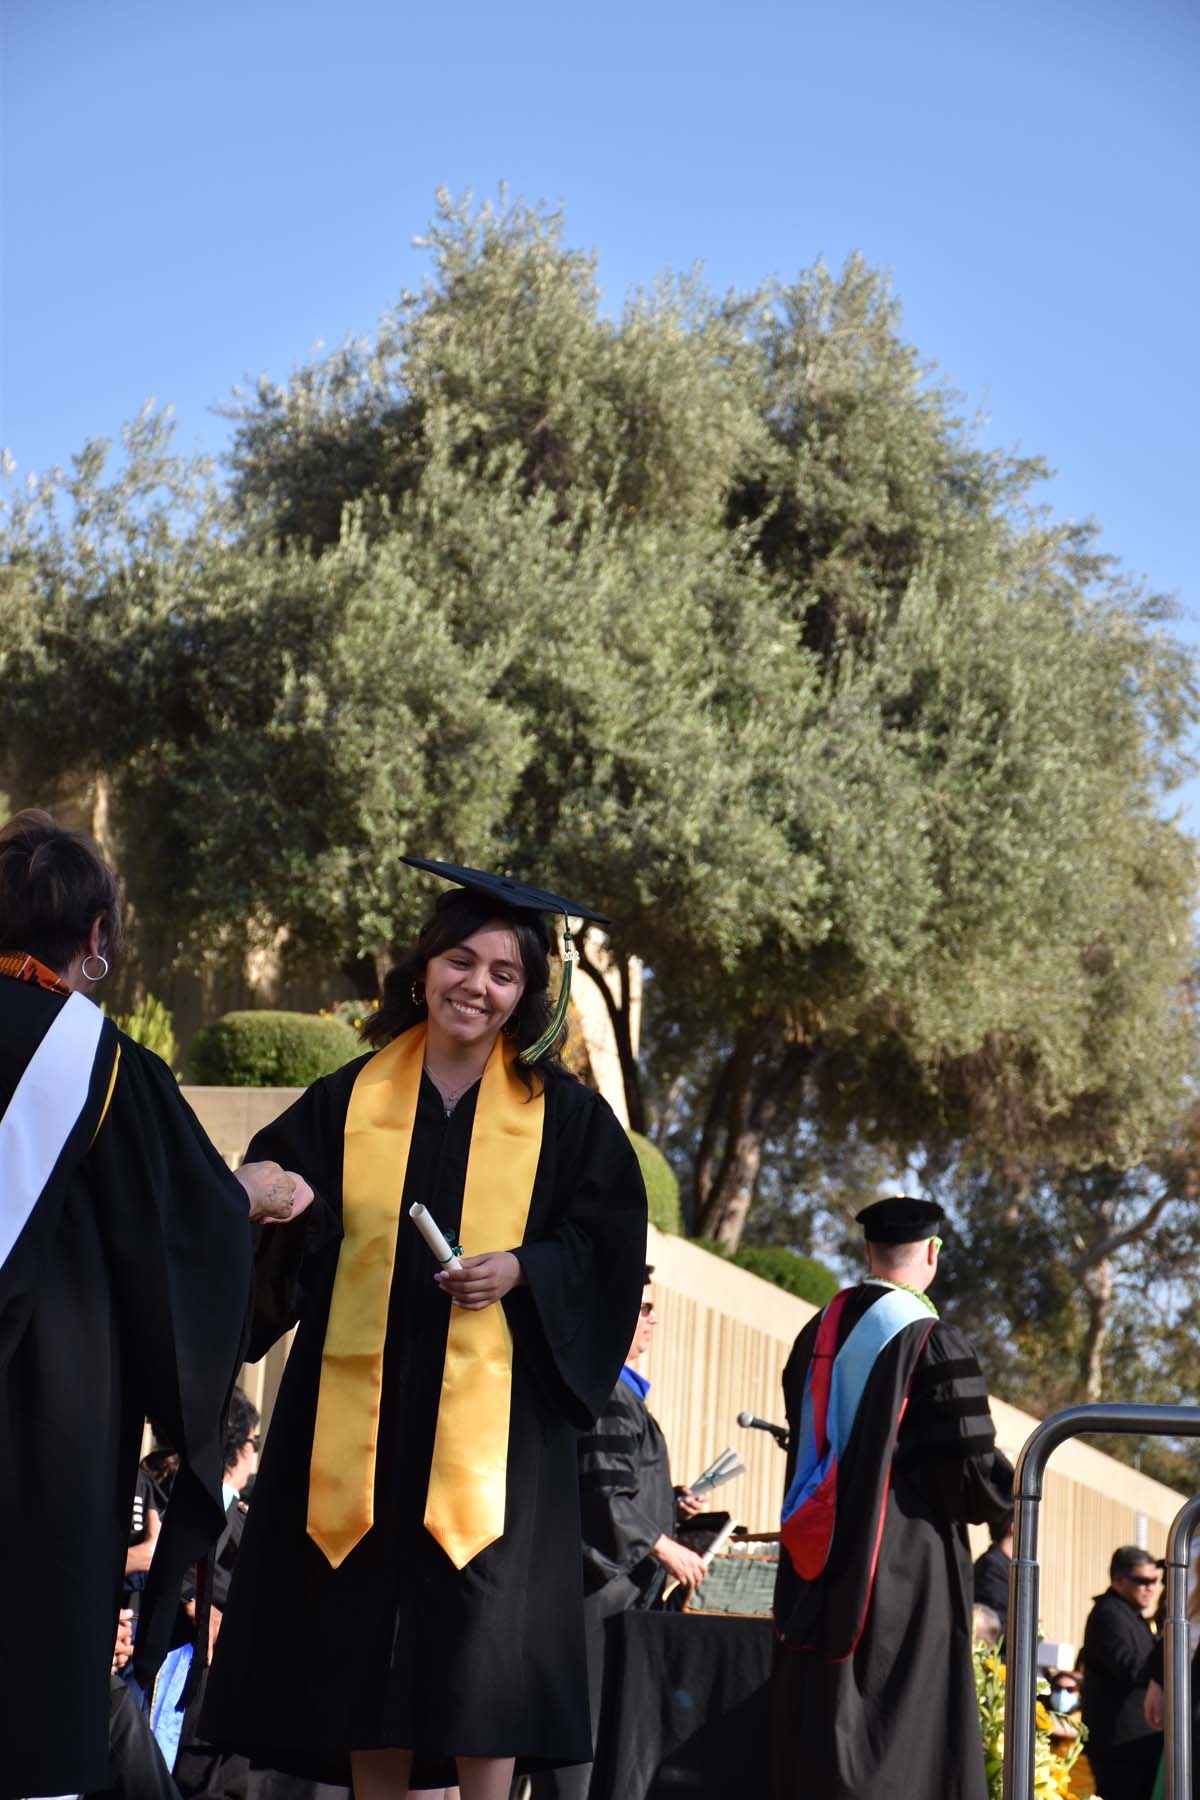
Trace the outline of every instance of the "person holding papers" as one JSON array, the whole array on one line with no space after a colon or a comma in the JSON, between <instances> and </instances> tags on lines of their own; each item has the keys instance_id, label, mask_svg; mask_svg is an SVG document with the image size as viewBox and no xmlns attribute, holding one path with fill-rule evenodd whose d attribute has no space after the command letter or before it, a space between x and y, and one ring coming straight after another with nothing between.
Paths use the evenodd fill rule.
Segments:
<instances>
[{"instance_id":1,"label":"person holding papers","mask_svg":"<svg viewBox=\"0 0 1200 1800\"><path fill-rule=\"evenodd\" d=\"M578 1447L590 1693L594 1742L599 1728L603 1685L605 1621L620 1612L655 1607L671 1578L690 1593L707 1573L703 1558L674 1538L677 1516L694 1517L704 1505L687 1490L673 1488L665 1436L645 1403L650 1383L634 1366L649 1349L657 1323L651 1268L647 1266L639 1316L624 1368L593 1431L581 1439ZM587 1800L592 1774L591 1762L533 1776L532 1800Z\"/></svg>"},{"instance_id":2,"label":"person holding papers","mask_svg":"<svg viewBox=\"0 0 1200 1800\"><path fill-rule=\"evenodd\" d=\"M318 1204L262 1245L254 1355L299 1322L271 1423L210 1682L204 1734L285 1773L354 1784L356 1800L398 1800L414 1786L459 1779L464 1800L507 1800L513 1770L584 1761L590 1756L575 1439L607 1402L637 1320L645 1256L646 1198L633 1146L603 1099L568 1076L555 1056L565 1025L569 938L557 1007L550 1008L547 913L596 919L593 910L485 872L408 859L451 882L406 960L390 973L369 1036L381 1049L318 1082L252 1144L251 1155L285 1159L316 1188ZM446 1241L437 1252L410 1215L417 1204Z\"/></svg>"},{"instance_id":3,"label":"person holding papers","mask_svg":"<svg viewBox=\"0 0 1200 1800\"><path fill-rule=\"evenodd\" d=\"M305 1197L278 1168L231 1174L196 1122L166 1065L118 1031L88 996L121 946L121 911L117 881L87 838L58 828L48 814L28 810L0 829L0 1590L18 1628L5 1634L0 1654L0 1796L75 1793L109 1786L109 1677L144 1417L153 1414L179 1450L179 1472L139 1607L135 1669L148 1682L169 1643L181 1578L222 1529L222 1413L238 1366L250 1294L251 1250L247 1212L288 1215ZM63 1479L63 1444L72 1446L70 1480Z\"/></svg>"}]
</instances>

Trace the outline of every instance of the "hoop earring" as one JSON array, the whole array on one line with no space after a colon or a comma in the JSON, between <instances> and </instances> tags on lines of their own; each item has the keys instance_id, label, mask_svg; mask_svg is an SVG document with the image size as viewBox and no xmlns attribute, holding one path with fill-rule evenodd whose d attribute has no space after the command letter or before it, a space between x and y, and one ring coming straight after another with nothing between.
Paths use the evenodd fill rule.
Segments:
<instances>
[{"instance_id":1,"label":"hoop earring","mask_svg":"<svg viewBox=\"0 0 1200 1800\"><path fill-rule=\"evenodd\" d=\"M425 1004L425 995L424 984L415 979L411 982L410 992L411 1000L414 1007L418 1008Z\"/></svg>"},{"instance_id":2,"label":"hoop earring","mask_svg":"<svg viewBox=\"0 0 1200 1800\"><path fill-rule=\"evenodd\" d=\"M97 953L93 954L89 953L84 959L81 967L81 971L85 979L92 982L98 982L104 979L109 971L109 962L102 954ZM101 966L99 974L91 974L88 969L88 961L96 960Z\"/></svg>"}]
</instances>

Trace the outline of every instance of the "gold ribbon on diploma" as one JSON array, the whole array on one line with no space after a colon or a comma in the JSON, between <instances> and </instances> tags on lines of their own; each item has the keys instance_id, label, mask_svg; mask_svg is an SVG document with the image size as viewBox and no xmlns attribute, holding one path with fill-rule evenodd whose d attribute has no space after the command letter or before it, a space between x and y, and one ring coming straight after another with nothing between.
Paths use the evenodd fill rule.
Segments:
<instances>
[{"instance_id":1,"label":"gold ribbon on diploma","mask_svg":"<svg viewBox=\"0 0 1200 1800\"><path fill-rule=\"evenodd\" d=\"M367 1062L353 1087L345 1127L342 1242L325 1337L309 1483L308 1534L336 1568L372 1526L384 1346L402 1200L424 1060L425 1027L418 1024ZM459 1569L503 1532L512 1369L512 1337L500 1303L479 1311L452 1306L424 1523ZM459 1235L469 1254L514 1249L523 1239L540 1151L544 1118L544 1092L531 1092L515 1073L516 1049L499 1037L482 1077L473 1126Z\"/></svg>"}]
</instances>

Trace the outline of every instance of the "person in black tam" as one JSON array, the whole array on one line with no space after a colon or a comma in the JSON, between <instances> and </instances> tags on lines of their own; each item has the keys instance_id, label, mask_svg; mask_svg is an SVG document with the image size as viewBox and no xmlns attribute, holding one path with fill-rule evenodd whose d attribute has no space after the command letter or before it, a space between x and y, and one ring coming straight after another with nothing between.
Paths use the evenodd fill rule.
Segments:
<instances>
[{"instance_id":1,"label":"person in black tam","mask_svg":"<svg viewBox=\"0 0 1200 1800\"><path fill-rule=\"evenodd\" d=\"M908 1794L940 1800L987 1800L972 1662L972 1566L965 1525L1000 1520L1011 1505L1011 1467L996 1449L986 1387L970 1344L959 1330L941 1322L927 1292L939 1267L941 1211L929 1201L898 1195L862 1210L869 1276L840 1294L800 1332L783 1376L790 1440L775 1610L777 1646L772 1682L773 1800L859 1800L862 1795Z\"/></svg>"}]
</instances>

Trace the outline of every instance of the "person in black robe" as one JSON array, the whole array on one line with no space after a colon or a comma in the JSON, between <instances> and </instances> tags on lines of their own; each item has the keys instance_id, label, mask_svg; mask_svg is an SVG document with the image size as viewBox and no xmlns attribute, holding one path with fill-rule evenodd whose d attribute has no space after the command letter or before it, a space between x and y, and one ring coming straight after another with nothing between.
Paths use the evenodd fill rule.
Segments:
<instances>
[{"instance_id":1,"label":"person in black robe","mask_svg":"<svg viewBox=\"0 0 1200 1800\"><path fill-rule=\"evenodd\" d=\"M164 1063L115 1029L86 996L121 941L117 883L93 846L40 812L26 812L0 830L0 1590L19 1631L6 1633L0 1646L0 1796L63 1794L107 1788L111 1666L143 1421L148 1412L162 1419L181 1455L174 1492L141 1598L135 1666L147 1682L169 1641L182 1576L221 1529L221 1416L238 1365L250 1298L251 1250L246 1201L275 1205L274 1180L235 1179L204 1135Z\"/></svg>"},{"instance_id":2,"label":"person in black robe","mask_svg":"<svg viewBox=\"0 0 1200 1800\"><path fill-rule=\"evenodd\" d=\"M790 1432L788 1490L775 1607L777 1646L772 1682L773 1800L985 1800L987 1792L972 1663L972 1567L965 1524L998 1520L1011 1505L1011 1468L995 1447L986 1388L971 1346L959 1330L940 1321L925 1293L937 1270L939 1212L928 1202L899 1197L867 1207L859 1216L866 1232L870 1280L840 1295L798 1335L783 1381ZM812 1446L815 1401L831 1366L839 1372L812 1478L805 1481L805 1460ZM809 1576L798 1576L788 1549L790 1536ZM882 1304L894 1315L886 1331L877 1324Z\"/></svg>"},{"instance_id":3,"label":"person in black robe","mask_svg":"<svg viewBox=\"0 0 1200 1800\"><path fill-rule=\"evenodd\" d=\"M602 1098L570 1077L553 1059L566 1003L550 1018L547 931L540 911L567 904L475 871L448 870L466 888L443 896L410 957L388 976L372 1035L385 1048L318 1082L250 1145L252 1157L283 1157L316 1188L318 1205L262 1245L253 1357L299 1322L274 1410L211 1675L203 1725L208 1740L248 1752L258 1764L321 1781L353 1781L358 1800L454 1780L454 1758L465 1800L507 1796L512 1770L588 1761L591 1750L584 1643L576 1442L607 1400L630 1343L642 1288L646 1219L645 1191L631 1143ZM309 1534L310 1510L337 1475L324 1451L314 1455L327 1339L348 1254L364 1206L343 1206L343 1170L362 1133L346 1122L366 1081L395 1087L401 1065L415 1082L407 1147L388 1151L388 1167L406 1167L398 1216L383 1235L394 1260L378 1328L382 1349L370 1525L336 1566ZM510 1403L500 1536L457 1566L425 1524L453 1306L480 1310L501 1303L511 1342ZM474 1135L496 1069L515 1087L517 1113L538 1098L545 1107L524 1229L510 1251L463 1256L460 1273L441 1273L407 1214L420 1201L449 1239L472 1236L462 1216ZM486 1162L499 1179L505 1156Z\"/></svg>"},{"instance_id":4,"label":"person in black robe","mask_svg":"<svg viewBox=\"0 0 1200 1800\"><path fill-rule=\"evenodd\" d=\"M651 1384L633 1365L649 1350L657 1323L650 1267L646 1268L640 1316L624 1369L592 1431L580 1439L578 1449L590 1705L594 1735L599 1731L603 1696L605 1621L624 1611L649 1609L659 1602L666 1582L672 1577L689 1593L707 1573L702 1557L674 1537L678 1516L695 1517L704 1505L687 1490L672 1485L667 1440L645 1401ZM533 1775L531 1800L586 1800L592 1781L592 1764L578 1764Z\"/></svg>"}]
</instances>

